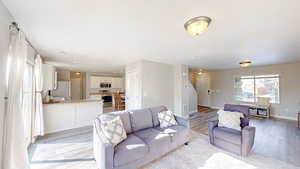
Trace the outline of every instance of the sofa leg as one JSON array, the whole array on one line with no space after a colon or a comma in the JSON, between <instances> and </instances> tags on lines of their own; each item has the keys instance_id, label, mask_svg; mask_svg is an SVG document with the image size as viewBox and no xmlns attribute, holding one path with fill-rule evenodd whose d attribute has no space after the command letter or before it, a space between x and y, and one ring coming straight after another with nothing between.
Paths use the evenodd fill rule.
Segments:
<instances>
[{"instance_id":1,"label":"sofa leg","mask_svg":"<svg viewBox=\"0 0 300 169\"><path fill-rule=\"evenodd\" d=\"M185 145L186 146L190 143L187 142L183 144Z\"/></svg>"}]
</instances>

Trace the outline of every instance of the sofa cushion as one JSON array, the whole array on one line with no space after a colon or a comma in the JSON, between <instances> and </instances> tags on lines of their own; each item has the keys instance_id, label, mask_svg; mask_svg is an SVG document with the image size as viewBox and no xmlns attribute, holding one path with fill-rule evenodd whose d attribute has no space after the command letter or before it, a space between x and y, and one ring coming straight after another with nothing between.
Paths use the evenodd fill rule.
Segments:
<instances>
[{"instance_id":1,"label":"sofa cushion","mask_svg":"<svg viewBox=\"0 0 300 169\"><path fill-rule=\"evenodd\" d=\"M162 150L165 145L165 147L167 146L171 143L171 139L169 135L162 132L162 131L154 129L155 128L148 128L150 129L146 129L136 132L135 135L136 135L140 138L145 142L147 143L150 149L150 151L160 151L161 148Z\"/></svg>"},{"instance_id":2,"label":"sofa cushion","mask_svg":"<svg viewBox=\"0 0 300 169\"><path fill-rule=\"evenodd\" d=\"M140 130L149 128L153 127L152 119L152 115L150 110L148 109L140 109L138 110L134 110L130 111L130 115L132 130L135 132Z\"/></svg>"},{"instance_id":3,"label":"sofa cushion","mask_svg":"<svg viewBox=\"0 0 300 169\"><path fill-rule=\"evenodd\" d=\"M163 128L170 127L175 125L179 125L178 124L172 111L168 110L167 111L163 111L158 113L158 118L160 123L160 127Z\"/></svg>"},{"instance_id":4,"label":"sofa cushion","mask_svg":"<svg viewBox=\"0 0 300 169\"><path fill-rule=\"evenodd\" d=\"M189 133L189 132L188 128L184 127L185 126L176 125L174 126L173 126L165 128L156 127L155 129L157 129L161 131L166 134L167 134L171 137L171 141L173 142L180 138L187 138Z\"/></svg>"},{"instance_id":5,"label":"sofa cushion","mask_svg":"<svg viewBox=\"0 0 300 169\"><path fill-rule=\"evenodd\" d=\"M237 130L241 131L241 125L240 127L241 122L241 118L244 118L243 113L239 112L233 112L229 111L219 110L218 113L218 119L219 121L218 126L223 127L231 128Z\"/></svg>"},{"instance_id":6,"label":"sofa cushion","mask_svg":"<svg viewBox=\"0 0 300 169\"><path fill-rule=\"evenodd\" d=\"M122 120L121 120L120 116L110 116L111 118L102 119L101 122L101 128L104 135L109 142L114 146L118 144L123 141L123 140L127 138L126 132L123 126Z\"/></svg>"},{"instance_id":7,"label":"sofa cushion","mask_svg":"<svg viewBox=\"0 0 300 169\"><path fill-rule=\"evenodd\" d=\"M165 111L168 109L164 106L157 106L159 107L154 107L150 108L150 110L152 114L153 123L154 127L158 126L159 125L158 114L160 112Z\"/></svg>"},{"instance_id":8,"label":"sofa cushion","mask_svg":"<svg viewBox=\"0 0 300 169\"><path fill-rule=\"evenodd\" d=\"M110 113L110 114L118 116L120 116L121 119L123 123L123 125L125 129L127 134L133 133L132 132L132 130L131 125L129 112L125 111L116 111L118 112L114 112Z\"/></svg>"},{"instance_id":9,"label":"sofa cushion","mask_svg":"<svg viewBox=\"0 0 300 169\"><path fill-rule=\"evenodd\" d=\"M224 127L216 127L215 129L214 127L213 133L215 138L217 139L221 139L227 142L239 145L241 144L241 131L236 130Z\"/></svg>"},{"instance_id":10,"label":"sofa cushion","mask_svg":"<svg viewBox=\"0 0 300 169\"><path fill-rule=\"evenodd\" d=\"M138 160L144 157L149 151L149 147L145 144L146 143L133 134L129 134L131 135L128 135L127 139L115 147L114 158L114 166L120 166L125 165L136 160Z\"/></svg>"}]
</instances>

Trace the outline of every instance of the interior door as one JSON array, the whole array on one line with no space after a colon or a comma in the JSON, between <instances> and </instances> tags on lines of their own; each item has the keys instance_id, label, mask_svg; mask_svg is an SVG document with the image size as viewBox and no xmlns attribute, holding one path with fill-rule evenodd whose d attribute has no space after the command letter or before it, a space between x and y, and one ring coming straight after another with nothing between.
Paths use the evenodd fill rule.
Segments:
<instances>
[{"instance_id":1,"label":"interior door","mask_svg":"<svg viewBox=\"0 0 300 169\"><path fill-rule=\"evenodd\" d=\"M80 100L82 98L81 93L82 95L81 88L81 78L73 78L75 79L71 79L71 99L74 100Z\"/></svg>"},{"instance_id":2,"label":"interior door","mask_svg":"<svg viewBox=\"0 0 300 169\"><path fill-rule=\"evenodd\" d=\"M204 74L201 75L197 77L196 88L198 95L198 105L209 107L210 107L210 78Z\"/></svg>"},{"instance_id":3,"label":"interior door","mask_svg":"<svg viewBox=\"0 0 300 169\"><path fill-rule=\"evenodd\" d=\"M141 103L140 90L140 86L139 82L138 73L136 72L127 72L126 75L126 109L128 110L133 109L137 109L141 108Z\"/></svg>"}]
</instances>

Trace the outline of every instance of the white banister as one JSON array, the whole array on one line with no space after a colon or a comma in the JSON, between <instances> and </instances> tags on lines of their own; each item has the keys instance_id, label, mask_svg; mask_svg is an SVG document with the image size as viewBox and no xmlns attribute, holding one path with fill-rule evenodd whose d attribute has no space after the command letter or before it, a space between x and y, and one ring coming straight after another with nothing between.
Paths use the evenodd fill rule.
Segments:
<instances>
[{"instance_id":1,"label":"white banister","mask_svg":"<svg viewBox=\"0 0 300 169\"><path fill-rule=\"evenodd\" d=\"M198 99L196 90L195 89L191 83L192 82L188 82L188 94L189 98L188 96L189 100L189 113L197 112L197 103L198 103L197 99Z\"/></svg>"}]
</instances>

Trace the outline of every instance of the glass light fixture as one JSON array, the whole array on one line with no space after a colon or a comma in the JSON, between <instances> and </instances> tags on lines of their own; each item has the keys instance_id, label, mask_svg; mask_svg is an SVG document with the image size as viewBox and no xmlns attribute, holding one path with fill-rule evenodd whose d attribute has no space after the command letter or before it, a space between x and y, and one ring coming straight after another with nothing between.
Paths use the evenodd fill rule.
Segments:
<instances>
[{"instance_id":1,"label":"glass light fixture","mask_svg":"<svg viewBox=\"0 0 300 169\"><path fill-rule=\"evenodd\" d=\"M247 60L243 61L239 63L240 65L240 67L247 67L251 66L251 62L252 63L250 60Z\"/></svg>"},{"instance_id":2,"label":"glass light fixture","mask_svg":"<svg viewBox=\"0 0 300 169\"><path fill-rule=\"evenodd\" d=\"M203 70L201 68L198 73L198 75L202 75L203 74Z\"/></svg>"},{"instance_id":3,"label":"glass light fixture","mask_svg":"<svg viewBox=\"0 0 300 169\"><path fill-rule=\"evenodd\" d=\"M199 16L194 18L193 18L187 21L184 26L186 30L186 31L195 36L195 35L199 35L205 32L207 29L211 21L212 20L208 17L204 16Z\"/></svg>"}]
</instances>

